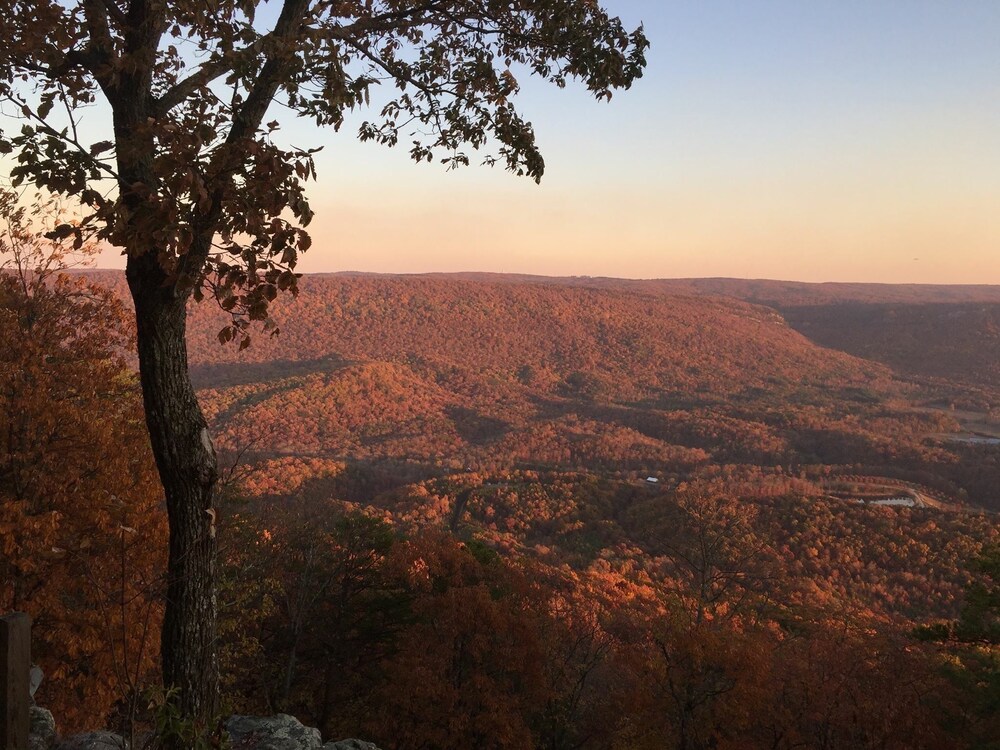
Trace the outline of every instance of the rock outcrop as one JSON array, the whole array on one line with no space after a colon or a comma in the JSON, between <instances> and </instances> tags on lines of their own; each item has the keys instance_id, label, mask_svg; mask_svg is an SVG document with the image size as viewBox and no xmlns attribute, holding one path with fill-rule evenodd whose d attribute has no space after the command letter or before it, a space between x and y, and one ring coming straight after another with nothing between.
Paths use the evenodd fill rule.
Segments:
<instances>
[{"instance_id":1,"label":"rock outcrop","mask_svg":"<svg viewBox=\"0 0 1000 750\"><path fill-rule=\"evenodd\" d=\"M271 717L233 716L224 725L229 736L232 750L380 750L372 743L356 739L346 739L323 744L319 730L305 726L291 715L279 714ZM29 750L129 750L129 745L121 736L108 732L94 732L58 739L55 720L48 710L32 706Z\"/></svg>"},{"instance_id":2,"label":"rock outcrop","mask_svg":"<svg viewBox=\"0 0 1000 750\"><path fill-rule=\"evenodd\" d=\"M32 705L29 710L30 714L29 750L50 750L55 746L57 738L57 732L55 720L52 714L49 710Z\"/></svg>"},{"instance_id":3,"label":"rock outcrop","mask_svg":"<svg viewBox=\"0 0 1000 750\"><path fill-rule=\"evenodd\" d=\"M233 750L319 750L323 747L319 729L304 726L295 717L285 714L279 714L271 717L233 716L226 723L225 727L230 736Z\"/></svg>"},{"instance_id":4,"label":"rock outcrop","mask_svg":"<svg viewBox=\"0 0 1000 750\"><path fill-rule=\"evenodd\" d=\"M323 744L319 730L302 725L295 717L283 714L270 717L233 716L226 723L226 729L230 736L233 750L380 750L372 743L356 739L346 739Z\"/></svg>"},{"instance_id":5,"label":"rock outcrop","mask_svg":"<svg viewBox=\"0 0 1000 750\"><path fill-rule=\"evenodd\" d=\"M119 735L108 732L91 732L70 737L64 739L55 746L55 750L129 750L128 743Z\"/></svg>"}]
</instances>

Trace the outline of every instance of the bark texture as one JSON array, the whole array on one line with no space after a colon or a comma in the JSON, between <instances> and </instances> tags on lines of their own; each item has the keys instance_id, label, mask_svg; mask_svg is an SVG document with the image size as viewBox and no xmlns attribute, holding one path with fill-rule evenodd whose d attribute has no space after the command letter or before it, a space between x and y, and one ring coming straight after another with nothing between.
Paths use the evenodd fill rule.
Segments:
<instances>
[{"instance_id":1,"label":"bark texture","mask_svg":"<svg viewBox=\"0 0 1000 750\"><path fill-rule=\"evenodd\" d=\"M217 461L206 424L189 377L185 336L187 296L168 283L153 253L129 258L127 274L136 314L139 365L147 425L167 504L170 534L166 609L161 644L164 685L181 690L177 699L183 716L192 720L210 721L217 712L218 671L216 641L216 595L214 590L216 559L214 493L217 477Z\"/></svg>"}]
</instances>

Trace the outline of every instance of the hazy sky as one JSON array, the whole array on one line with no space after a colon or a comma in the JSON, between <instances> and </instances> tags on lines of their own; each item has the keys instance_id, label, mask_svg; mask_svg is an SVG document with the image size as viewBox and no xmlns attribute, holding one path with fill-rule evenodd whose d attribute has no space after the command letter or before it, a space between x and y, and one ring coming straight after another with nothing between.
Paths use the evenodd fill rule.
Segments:
<instances>
[{"instance_id":1,"label":"hazy sky","mask_svg":"<svg viewBox=\"0 0 1000 750\"><path fill-rule=\"evenodd\" d=\"M548 168L541 186L496 169L474 167L454 172L410 162L406 151L356 143L351 132L323 134L292 122L285 132L302 145L328 144L318 160L319 181L311 186L314 244L299 268L304 271L355 270L401 272L477 270L549 274L642 277L727 276L817 280L1000 283L1000 2L994 0L759 0L603 0L631 26L643 21L652 43L646 77L608 104L595 102L580 89L560 90L526 82L521 108L535 126Z\"/></svg>"}]
</instances>

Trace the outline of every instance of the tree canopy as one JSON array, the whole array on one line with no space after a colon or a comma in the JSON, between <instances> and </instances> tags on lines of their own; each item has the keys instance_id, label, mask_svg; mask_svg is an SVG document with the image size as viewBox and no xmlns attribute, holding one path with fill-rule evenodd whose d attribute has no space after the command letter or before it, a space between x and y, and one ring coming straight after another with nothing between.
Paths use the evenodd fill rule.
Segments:
<instances>
[{"instance_id":1,"label":"tree canopy","mask_svg":"<svg viewBox=\"0 0 1000 750\"><path fill-rule=\"evenodd\" d=\"M141 688L154 670L167 528L151 456L145 444L137 383L124 355L131 333L125 305L109 290L63 272L73 259L59 244L37 239L28 228L30 212L16 207L16 196L0 190L0 611L25 610L33 616L32 655L46 675L39 698L55 711L64 730L93 728L117 707L122 717L133 712L141 702Z\"/></svg>"},{"instance_id":2,"label":"tree canopy","mask_svg":"<svg viewBox=\"0 0 1000 750\"><path fill-rule=\"evenodd\" d=\"M302 184L315 175L311 152L282 144L278 119L263 122L275 100L322 127L341 128L349 111L365 109L358 137L391 146L404 143L413 158L458 166L477 159L538 180L545 169L532 126L514 105L522 77L534 74L560 87L577 78L598 98L607 99L641 75L647 43L641 27L631 32L594 2L579 0L351 0L332 2L285 0L280 9L250 0L213 2L3 0L0 27L5 44L0 54L0 93L5 113L21 120L19 130L0 129L0 150L17 153L13 181L31 181L57 193L76 195L93 209L85 223L60 230L67 234L92 232L133 254L153 251L173 282L195 288L205 276L224 307L239 314L224 340L245 332L246 319L264 319L277 291L294 287L297 256L311 244L303 228L313 216ZM80 141L79 112L103 98L112 106L116 138L90 143Z\"/></svg>"}]
</instances>

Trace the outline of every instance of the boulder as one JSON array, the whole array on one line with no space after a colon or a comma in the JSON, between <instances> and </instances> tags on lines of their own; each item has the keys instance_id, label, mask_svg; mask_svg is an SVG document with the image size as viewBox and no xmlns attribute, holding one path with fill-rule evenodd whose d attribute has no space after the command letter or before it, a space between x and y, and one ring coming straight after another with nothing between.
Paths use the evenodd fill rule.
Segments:
<instances>
[{"instance_id":1,"label":"boulder","mask_svg":"<svg viewBox=\"0 0 1000 750\"><path fill-rule=\"evenodd\" d=\"M357 739L352 738L333 742L329 742L322 746L322 750L379 750L375 744Z\"/></svg>"},{"instance_id":2,"label":"boulder","mask_svg":"<svg viewBox=\"0 0 1000 750\"><path fill-rule=\"evenodd\" d=\"M233 750L318 750L322 747L321 736L318 729L303 726L295 717L283 714L270 717L232 716L226 723L226 729L230 736Z\"/></svg>"},{"instance_id":3,"label":"boulder","mask_svg":"<svg viewBox=\"0 0 1000 750\"><path fill-rule=\"evenodd\" d=\"M55 746L55 750L128 750L128 744L121 736L108 732L93 732L69 737L64 739Z\"/></svg>"},{"instance_id":4,"label":"boulder","mask_svg":"<svg viewBox=\"0 0 1000 750\"><path fill-rule=\"evenodd\" d=\"M31 706L29 710L30 722L29 740L28 744L29 750L50 750L54 747L57 737L56 724L52 713L46 709L35 706Z\"/></svg>"},{"instance_id":5,"label":"boulder","mask_svg":"<svg viewBox=\"0 0 1000 750\"><path fill-rule=\"evenodd\" d=\"M44 672L36 665L31 665L29 673L29 694L33 705L34 703L34 697L44 678Z\"/></svg>"}]
</instances>

